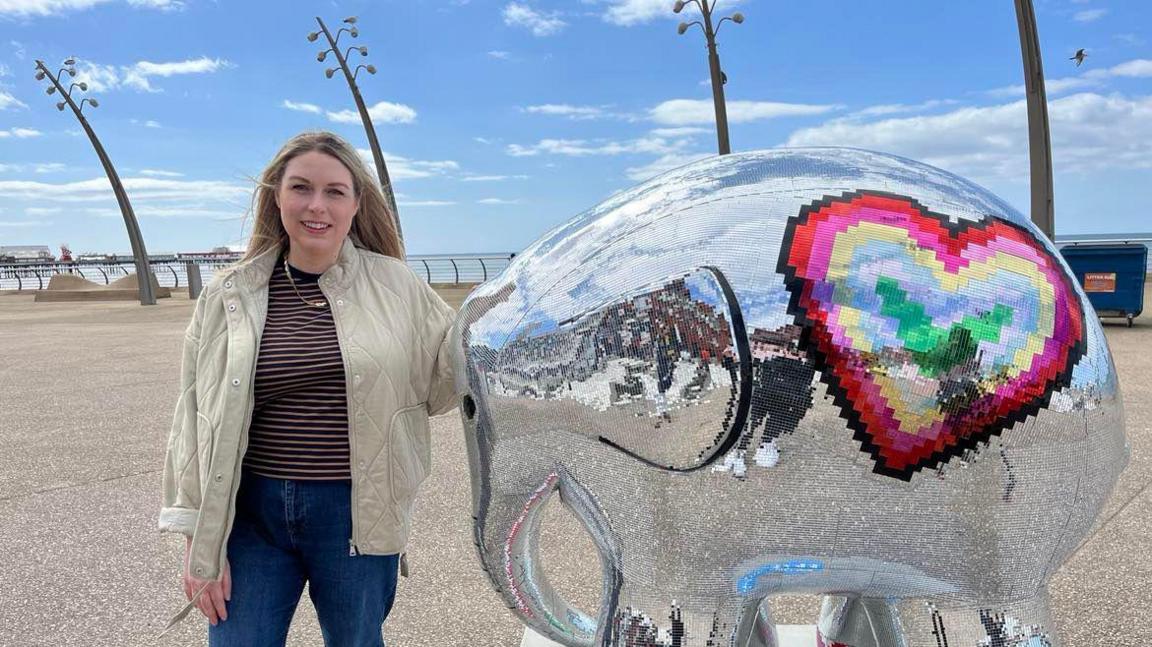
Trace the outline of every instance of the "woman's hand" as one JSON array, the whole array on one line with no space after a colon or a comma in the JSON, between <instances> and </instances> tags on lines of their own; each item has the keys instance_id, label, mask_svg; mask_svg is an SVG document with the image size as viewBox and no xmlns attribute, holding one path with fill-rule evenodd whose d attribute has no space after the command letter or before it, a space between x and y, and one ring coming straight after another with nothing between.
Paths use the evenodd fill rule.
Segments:
<instances>
[{"instance_id":1,"label":"woman's hand","mask_svg":"<svg viewBox=\"0 0 1152 647\"><path fill-rule=\"evenodd\" d=\"M214 627L220 621L225 621L227 617L226 601L231 599L231 586L230 567L228 561L224 561L220 579L213 581L197 579L190 574L190 550L192 541L191 537L186 537L186 545L184 562L183 583L186 598L190 600L203 587L207 586L197 601L196 606Z\"/></svg>"}]
</instances>

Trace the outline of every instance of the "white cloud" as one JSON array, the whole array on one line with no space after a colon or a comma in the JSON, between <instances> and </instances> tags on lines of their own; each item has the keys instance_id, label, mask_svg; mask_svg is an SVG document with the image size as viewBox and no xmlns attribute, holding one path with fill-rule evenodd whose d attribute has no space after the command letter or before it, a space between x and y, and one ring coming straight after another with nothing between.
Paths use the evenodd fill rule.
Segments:
<instances>
[{"instance_id":1,"label":"white cloud","mask_svg":"<svg viewBox=\"0 0 1152 647\"><path fill-rule=\"evenodd\" d=\"M204 219L216 221L238 221L244 219L246 212L246 207L238 207L231 209L213 209L194 204L157 207L150 206L133 207L134 214L141 218L179 219ZM118 208L108 208L89 208L82 210L85 214L97 217L118 219L123 216Z\"/></svg>"},{"instance_id":2,"label":"white cloud","mask_svg":"<svg viewBox=\"0 0 1152 647\"><path fill-rule=\"evenodd\" d=\"M66 165L62 163L52 162L48 163L12 164L0 164L0 172L26 172L30 171L35 173L42 174L58 172L67 169Z\"/></svg>"},{"instance_id":3,"label":"white cloud","mask_svg":"<svg viewBox=\"0 0 1152 647\"><path fill-rule=\"evenodd\" d=\"M33 216L51 215L59 213L63 211L63 209L59 207L29 207L24 210L26 215Z\"/></svg>"},{"instance_id":4,"label":"white cloud","mask_svg":"<svg viewBox=\"0 0 1152 647\"><path fill-rule=\"evenodd\" d=\"M742 123L791 116L804 116L824 114L839 109L836 105L793 104L789 103L754 101L730 101L726 103L729 123ZM709 100L676 99L663 102L649 111L650 118L660 124L670 126L683 126L714 123L715 117L713 101Z\"/></svg>"},{"instance_id":5,"label":"white cloud","mask_svg":"<svg viewBox=\"0 0 1152 647\"><path fill-rule=\"evenodd\" d=\"M624 0L609 8L604 14L604 22L626 26L652 21L655 18L672 16L672 4L665 0Z\"/></svg>"},{"instance_id":6,"label":"white cloud","mask_svg":"<svg viewBox=\"0 0 1152 647\"><path fill-rule=\"evenodd\" d=\"M86 61L79 61L75 67L77 71L76 81L86 83L90 92L105 92L121 87L122 83L120 68L116 66L99 64Z\"/></svg>"},{"instance_id":7,"label":"white cloud","mask_svg":"<svg viewBox=\"0 0 1152 647\"><path fill-rule=\"evenodd\" d=\"M915 104L884 104L867 107L851 114L850 117L868 117L885 116L895 114L905 114L922 112L934 109L942 106L955 105L957 101L949 99L939 100L938 98Z\"/></svg>"},{"instance_id":8,"label":"white cloud","mask_svg":"<svg viewBox=\"0 0 1152 647\"><path fill-rule=\"evenodd\" d=\"M422 200L410 201L400 200L398 203L398 207L406 208L411 207L433 207L450 206L458 204L454 201L434 200Z\"/></svg>"},{"instance_id":9,"label":"white cloud","mask_svg":"<svg viewBox=\"0 0 1152 647\"><path fill-rule=\"evenodd\" d=\"M84 10L109 0L3 0L0 4L0 15L7 15L19 17L42 16L56 15L72 11Z\"/></svg>"},{"instance_id":10,"label":"white cloud","mask_svg":"<svg viewBox=\"0 0 1152 647\"><path fill-rule=\"evenodd\" d=\"M178 75L213 73L223 68L232 66L226 60L202 57L181 61L158 63L147 61L140 61L123 71L122 80L124 85L148 92L159 91L151 86L150 81L151 77L158 77L165 78Z\"/></svg>"},{"instance_id":11,"label":"white cloud","mask_svg":"<svg viewBox=\"0 0 1152 647\"><path fill-rule=\"evenodd\" d=\"M673 3L668 0L622 0L617 2L613 2L607 10L602 13L602 19L606 22L621 26L630 26L651 21L658 18L675 18L672 8Z\"/></svg>"},{"instance_id":12,"label":"white cloud","mask_svg":"<svg viewBox=\"0 0 1152 647\"><path fill-rule=\"evenodd\" d=\"M625 26L648 22L658 17L667 17L672 15L672 5L665 0L624 0L609 8L604 14L605 22Z\"/></svg>"},{"instance_id":13,"label":"white cloud","mask_svg":"<svg viewBox=\"0 0 1152 647\"><path fill-rule=\"evenodd\" d=\"M212 59L205 57L200 58L174 62L157 63L146 61L137 62L133 67L135 71L144 76L153 76L168 77L176 75L211 73L231 64L221 59Z\"/></svg>"},{"instance_id":14,"label":"white cloud","mask_svg":"<svg viewBox=\"0 0 1152 647\"><path fill-rule=\"evenodd\" d=\"M1137 78L1152 77L1152 60L1146 59L1133 59L1109 68L1089 70L1079 76L1054 79L1046 79L1045 86L1047 95L1056 95L1072 90L1102 86L1109 78L1124 77ZM1025 86L1021 84L992 89L985 93L991 96L1006 98L1023 96L1025 92Z\"/></svg>"},{"instance_id":15,"label":"white cloud","mask_svg":"<svg viewBox=\"0 0 1152 647\"><path fill-rule=\"evenodd\" d=\"M167 202L181 200L199 203L209 196L216 200L234 199L245 203L251 194L251 186L219 181L187 181L141 177L123 178L123 184L135 206L139 202ZM105 176L94 179L57 184L26 180L0 181L0 194L9 199L42 202L73 203L111 201L113 197L111 187Z\"/></svg>"},{"instance_id":16,"label":"white cloud","mask_svg":"<svg viewBox=\"0 0 1152 647\"><path fill-rule=\"evenodd\" d=\"M1145 41L1136 34L1132 33L1123 33L1114 35L1115 39L1131 46L1139 46L1145 44Z\"/></svg>"},{"instance_id":17,"label":"white cloud","mask_svg":"<svg viewBox=\"0 0 1152 647\"><path fill-rule=\"evenodd\" d=\"M853 146L908 156L970 177L986 179L1026 179L1028 175L1028 153L1026 103L1022 100L1007 104L977 108L964 108L940 115L899 118L867 123L834 120L820 126L798 130L787 140L786 146ZM1081 93L1051 101L1049 107L1054 165L1063 170L1096 170L1110 168L1152 168L1152 96L1128 98L1122 96Z\"/></svg>"},{"instance_id":18,"label":"white cloud","mask_svg":"<svg viewBox=\"0 0 1152 647\"><path fill-rule=\"evenodd\" d=\"M382 101L368 107L368 113L374 123L411 123L415 121L417 114L415 110L405 105ZM296 102L286 99L281 102L281 107L295 111L313 114L325 114L330 121L340 123L361 124L360 112L348 109L337 111L327 111L317 105L304 102Z\"/></svg>"},{"instance_id":19,"label":"white cloud","mask_svg":"<svg viewBox=\"0 0 1152 647\"><path fill-rule=\"evenodd\" d=\"M711 154L682 154L677 153L664 155L654 161L642 166L626 168L626 173L629 178L635 181L642 181L673 169L711 156Z\"/></svg>"},{"instance_id":20,"label":"white cloud","mask_svg":"<svg viewBox=\"0 0 1152 647\"><path fill-rule=\"evenodd\" d=\"M401 123L407 124L415 121L417 114L415 110L405 105L381 101L367 108L370 117L374 123L388 123L392 124ZM326 113L329 120L339 123L345 123L360 124L361 120L359 112L351 110L344 110L335 112L330 111Z\"/></svg>"},{"instance_id":21,"label":"white cloud","mask_svg":"<svg viewBox=\"0 0 1152 647\"><path fill-rule=\"evenodd\" d=\"M607 7L602 11L597 12L604 22L620 26L631 26L651 22L658 19L678 20L682 19L690 21L699 18L699 10L690 4L686 6L684 11L679 17L674 13L672 0L584 0L585 4L603 5ZM725 0L725 7L730 9L732 5L737 4L742 0Z\"/></svg>"},{"instance_id":22,"label":"white cloud","mask_svg":"<svg viewBox=\"0 0 1152 647\"><path fill-rule=\"evenodd\" d=\"M36 137L43 134L39 131L34 129L16 127L5 130L0 130L0 138L25 138Z\"/></svg>"},{"instance_id":23,"label":"white cloud","mask_svg":"<svg viewBox=\"0 0 1152 647\"><path fill-rule=\"evenodd\" d=\"M506 154L517 157L534 156L542 154L562 155L578 157L589 156L607 156L627 154L665 154L675 152L683 146L684 142L669 142L666 138L654 137L645 137L623 142L556 139L543 139L534 145L525 146L514 144L507 145Z\"/></svg>"},{"instance_id":24,"label":"white cloud","mask_svg":"<svg viewBox=\"0 0 1152 647\"><path fill-rule=\"evenodd\" d=\"M557 116L563 116L575 120L584 120L601 118L609 115L602 108L594 106L578 106L567 104L544 104L521 108L522 111L532 114L539 114Z\"/></svg>"},{"instance_id":25,"label":"white cloud","mask_svg":"<svg viewBox=\"0 0 1152 647\"><path fill-rule=\"evenodd\" d=\"M7 64L0 62L0 77L4 77L13 76L10 68Z\"/></svg>"},{"instance_id":26,"label":"white cloud","mask_svg":"<svg viewBox=\"0 0 1152 647\"><path fill-rule=\"evenodd\" d=\"M1104 8L1097 8L1076 12L1073 16L1074 20L1080 22L1092 22L1099 19L1108 13L1108 9Z\"/></svg>"},{"instance_id":27,"label":"white cloud","mask_svg":"<svg viewBox=\"0 0 1152 647\"><path fill-rule=\"evenodd\" d=\"M321 114L324 110L320 107L313 104L301 102L295 102L286 99L282 102L281 107L291 110L315 114Z\"/></svg>"},{"instance_id":28,"label":"white cloud","mask_svg":"<svg viewBox=\"0 0 1152 647\"><path fill-rule=\"evenodd\" d=\"M145 92L160 92L161 90L153 86L151 80L156 77L165 78L178 75L199 74L208 74L234 66L226 60L202 57L183 61L163 62L140 61L130 66L120 66L101 64L88 61L79 61L76 66L77 74L75 81L87 82L91 92L101 92L122 88L129 88Z\"/></svg>"},{"instance_id":29,"label":"white cloud","mask_svg":"<svg viewBox=\"0 0 1152 647\"><path fill-rule=\"evenodd\" d=\"M27 105L17 99L11 94L0 89L0 110L28 109Z\"/></svg>"},{"instance_id":30,"label":"white cloud","mask_svg":"<svg viewBox=\"0 0 1152 647\"><path fill-rule=\"evenodd\" d=\"M1076 77L1065 77L1045 80L1045 92L1049 97L1065 93L1069 91L1100 86L1102 75L1084 75ZM990 96L1000 98L1011 98L1024 96L1026 92L1025 84L1018 84L993 89L985 92Z\"/></svg>"},{"instance_id":31,"label":"white cloud","mask_svg":"<svg viewBox=\"0 0 1152 647\"><path fill-rule=\"evenodd\" d=\"M502 181L512 179L527 179L529 175L474 175L460 178L461 181L470 182L489 182Z\"/></svg>"},{"instance_id":32,"label":"white cloud","mask_svg":"<svg viewBox=\"0 0 1152 647\"><path fill-rule=\"evenodd\" d=\"M477 204L488 205L509 205L520 204L521 201L517 199L511 200L500 198L484 198L476 201Z\"/></svg>"},{"instance_id":33,"label":"white cloud","mask_svg":"<svg viewBox=\"0 0 1152 647\"><path fill-rule=\"evenodd\" d=\"M650 131L650 134L659 137L667 137L671 138L682 137L686 137L713 132L713 130L707 128L688 126L683 127L659 128Z\"/></svg>"},{"instance_id":34,"label":"white cloud","mask_svg":"<svg viewBox=\"0 0 1152 647\"><path fill-rule=\"evenodd\" d=\"M513 2L503 8L503 20L505 25L510 26L527 28L537 37L549 36L561 30L567 24L554 13L540 13L525 4Z\"/></svg>"},{"instance_id":35,"label":"white cloud","mask_svg":"<svg viewBox=\"0 0 1152 647\"><path fill-rule=\"evenodd\" d=\"M0 221L0 228L17 228L32 227L45 226L53 224L51 221L32 220L28 221Z\"/></svg>"},{"instance_id":36,"label":"white cloud","mask_svg":"<svg viewBox=\"0 0 1152 647\"><path fill-rule=\"evenodd\" d=\"M443 176L459 170L459 164L451 160L430 161L424 160L414 160L401 156L382 151L390 179L394 182L399 179L417 179L438 176ZM376 173L374 160L370 149L357 149L362 159L374 174Z\"/></svg>"},{"instance_id":37,"label":"white cloud","mask_svg":"<svg viewBox=\"0 0 1152 647\"><path fill-rule=\"evenodd\" d=\"M97 5L109 3L111 0L0 0L0 16L8 15L23 18L35 16L50 16L85 10ZM183 8L184 3L178 0L127 0L127 4L133 7L170 11Z\"/></svg>"},{"instance_id":38,"label":"white cloud","mask_svg":"<svg viewBox=\"0 0 1152 647\"><path fill-rule=\"evenodd\" d=\"M184 2L177 0L127 0L131 6L155 9L166 11L180 10L184 8Z\"/></svg>"},{"instance_id":39,"label":"white cloud","mask_svg":"<svg viewBox=\"0 0 1152 647\"><path fill-rule=\"evenodd\" d=\"M1056 95L1065 93L1072 90L1082 89L1099 85L1097 81L1091 78L1081 77L1064 77L1062 78L1045 80L1045 91L1046 95Z\"/></svg>"},{"instance_id":40,"label":"white cloud","mask_svg":"<svg viewBox=\"0 0 1152 647\"><path fill-rule=\"evenodd\" d=\"M728 118L731 123L742 123L782 117L817 115L839 110L843 106L835 105L791 104L787 103L749 101L731 101L727 103ZM699 104L703 104L711 108L711 101L700 101ZM710 120L706 119L696 123L705 123Z\"/></svg>"},{"instance_id":41,"label":"white cloud","mask_svg":"<svg viewBox=\"0 0 1152 647\"><path fill-rule=\"evenodd\" d=\"M144 122L145 127L152 128L160 128L162 127L160 123L154 120L148 120Z\"/></svg>"},{"instance_id":42,"label":"white cloud","mask_svg":"<svg viewBox=\"0 0 1152 647\"><path fill-rule=\"evenodd\" d=\"M163 170L149 169L143 169L138 172L142 175L150 177L176 178L185 176L183 173Z\"/></svg>"},{"instance_id":43,"label":"white cloud","mask_svg":"<svg viewBox=\"0 0 1152 647\"><path fill-rule=\"evenodd\" d=\"M510 52L497 50L487 51L487 54L489 57L501 60L508 60L511 56Z\"/></svg>"},{"instance_id":44,"label":"white cloud","mask_svg":"<svg viewBox=\"0 0 1152 647\"><path fill-rule=\"evenodd\" d=\"M1110 76L1123 77L1152 77L1152 60L1144 59L1135 59L1115 66L1109 69Z\"/></svg>"},{"instance_id":45,"label":"white cloud","mask_svg":"<svg viewBox=\"0 0 1152 647\"><path fill-rule=\"evenodd\" d=\"M494 144L494 140L482 137L477 136L472 139L477 142L486 145Z\"/></svg>"}]
</instances>

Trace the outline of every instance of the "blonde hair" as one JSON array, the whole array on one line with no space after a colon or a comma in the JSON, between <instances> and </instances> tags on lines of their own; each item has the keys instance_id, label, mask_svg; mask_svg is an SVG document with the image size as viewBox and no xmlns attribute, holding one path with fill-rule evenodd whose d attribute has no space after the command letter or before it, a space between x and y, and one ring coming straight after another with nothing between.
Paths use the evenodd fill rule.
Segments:
<instances>
[{"instance_id":1,"label":"blonde hair","mask_svg":"<svg viewBox=\"0 0 1152 647\"><path fill-rule=\"evenodd\" d=\"M287 165L291 159L308 152L318 152L332 156L342 163L352 175L354 193L359 202L359 208L352 222L349 234L357 243L357 247L403 260L405 256L403 244L398 234L392 208L384 197L375 177L371 174L353 146L337 135L326 131L302 132L287 141L258 178L252 202L253 227L245 255L241 262L245 262L273 248L287 248L289 238L281 222L281 213L276 203L275 196Z\"/></svg>"}]
</instances>

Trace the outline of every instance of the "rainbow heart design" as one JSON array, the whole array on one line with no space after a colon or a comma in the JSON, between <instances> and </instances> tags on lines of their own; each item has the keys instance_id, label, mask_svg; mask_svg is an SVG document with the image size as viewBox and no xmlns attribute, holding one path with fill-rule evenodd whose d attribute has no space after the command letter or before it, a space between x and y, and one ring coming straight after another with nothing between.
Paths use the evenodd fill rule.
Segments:
<instances>
[{"instance_id":1,"label":"rainbow heart design","mask_svg":"<svg viewBox=\"0 0 1152 647\"><path fill-rule=\"evenodd\" d=\"M791 294L789 311L805 329L805 342L863 450L872 455L876 472L907 481L923 467L935 468L1046 407L1051 393L1069 383L1072 369L1085 352L1084 309L1069 276L1047 248L1029 230L991 215L978 222L958 221L926 209L910 197L862 190L815 201L789 220L778 268Z\"/></svg>"}]
</instances>

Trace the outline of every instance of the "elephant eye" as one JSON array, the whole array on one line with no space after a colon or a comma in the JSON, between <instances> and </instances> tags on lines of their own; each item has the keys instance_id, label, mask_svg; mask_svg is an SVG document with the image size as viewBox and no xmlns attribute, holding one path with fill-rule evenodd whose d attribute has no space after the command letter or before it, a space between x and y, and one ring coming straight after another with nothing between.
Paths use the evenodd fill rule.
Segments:
<instances>
[{"instance_id":1,"label":"elephant eye","mask_svg":"<svg viewBox=\"0 0 1152 647\"><path fill-rule=\"evenodd\" d=\"M622 290L612 298L581 308L577 313L559 320L534 313L521 322L484 374L492 412L514 423L521 433L556 431L585 435L645 463L672 471L692 471L710 464L734 445L747 417L751 392L750 349L740 308L729 283L717 268L702 267L629 290ZM576 292L576 303L587 297Z\"/></svg>"},{"instance_id":2,"label":"elephant eye","mask_svg":"<svg viewBox=\"0 0 1152 647\"><path fill-rule=\"evenodd\" d=\"M475 417L476 411L476 405L474 400L471 395L464 395L461 401L461 409L466 419L471 420Z\"/></svg>"}]
</instances>

